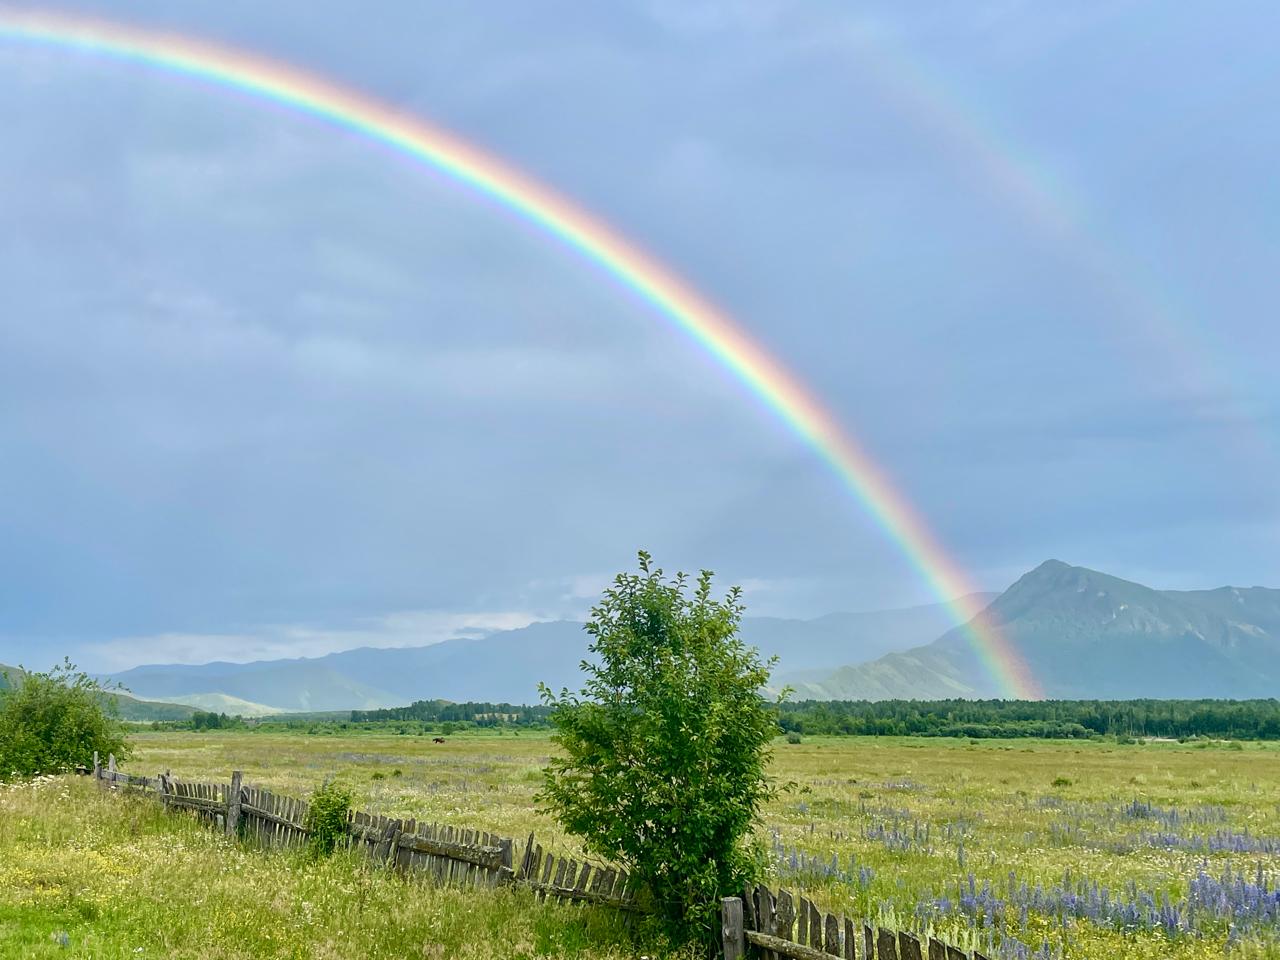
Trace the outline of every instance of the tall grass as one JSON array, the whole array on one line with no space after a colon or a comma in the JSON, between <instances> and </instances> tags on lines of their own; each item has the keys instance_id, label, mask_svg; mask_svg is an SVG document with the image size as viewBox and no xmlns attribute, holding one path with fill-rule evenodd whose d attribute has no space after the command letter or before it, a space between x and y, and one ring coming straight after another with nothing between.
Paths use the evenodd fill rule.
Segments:
<instances>
[{"instance_id":1,"label":"tall grass","mask_svg":"<svg viewBox=\"0 0 1280 960\"><path fill-rule=\"evenodd\" d=\"M1280 934L1267 901L1280 879L1280 744L1249 744L1242 750L1189 744L806 738L798 745L779 740L771 769L782 789L765 810L764 842L775 852L775 882L810 897L822 908L934 928L952 939L995 945L994 955L1063 957L1067 960L1184 960L1280 958ZM503 907L521 895L499 892L492 900L411 885L349 861L302 869L291 859L232 850L238 870L263 877L241 901L227 891L202 904L196 864L162 874L166 846L223 849L224 841L192 823L148 820L158 814L90 796L85 810L51 799L82 784L43 786L37 800L0 800L0 939L0 955L28 955L6 943L12 912L62 902L64 911L41 928L46 939L58 922L73 934L55 872L9 887L12 851L24 865L62 863L71 849L98 849L109 863L85 884L86 897L120 876L119 896L128 899L130 874L140 873L140 893L123 912L143 917L132 930L198 927L213 921L200 912L233 900L251 912L242 933L212 932L230 944L209 956L420 956L434 942L461 956L668 956L652 939L630 945L610 917L550 906ZM478 827L520 839L533 830L544 847L574 855L575 842L532 806L542 764L555 746L544 736L459 735L438 746L423 737L337 732L323 736L234 733L141 735L130 770L150 774L169 768L184 778L226 781L232 768L244 769L247 781L300 797L334 774L353 788L355 806L392 816ZM402 890L406 903L421 902L410 943L396 934L399 912L366 905L359 933L343 905L371 887ZM313 924L297 905L282 914L269 906L277 889L312 905ZM472 922L481 926L470 947L429 930L465 930ZM292 937L292 951L266 945L272 919ZM511 939L483 933L490 918L511 915ZM329 905L311 888L325 878L345 893ZM171 896L164 883L186 886L189 893ZM90 922L77 937L106 929ZM359 945L343 952L348 935Z\"/></svg>"},{"instance_id":2,"label":"tall grass","mask_svg":"<svg viewBox=\"0 0 1280 960\"><path fill-rule=\"evenodd\" d=\"M537 902L529 892L517 889L453 889L407 880L350 853L319 861L294 853L256 851L225 838L186 815L165 812L151 799L100 793L87 779L61 778L0 789L0 957L185 958L289 958L295 960L354 958L631 958L668 954L659 942L631 939L616 916L608 911Z\"/></svg>"}]
</instances>

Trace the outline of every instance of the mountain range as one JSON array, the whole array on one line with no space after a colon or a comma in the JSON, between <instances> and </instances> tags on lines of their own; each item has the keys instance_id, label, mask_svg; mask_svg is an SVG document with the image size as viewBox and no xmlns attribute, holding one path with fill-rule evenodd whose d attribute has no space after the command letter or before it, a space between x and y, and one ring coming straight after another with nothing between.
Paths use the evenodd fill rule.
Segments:
<instances>
[{"instance_id":1,"label":"mountain range","mask_svg":"<svg viewBox=\"0 0 1280 960\"><path fill-rule=\"evenodd\" d=\"M1163 591L1051 559L1022 577L987 608L983 615L1021 657L1046 696L1057 699L1196 698L1280 697L1280 590L1259 587L1185 591ZM970 698L996 697L1004 693L976 652L965 628L954 628L930 644L839 669L820 681L797 685L797 696L817 699Z\"/></svg>"},{"instance_id":2,"label":"mountain range","mask_svg":"<svg viewBox=\"0 0 1280 960\"><path fill-rule=\"evenodd\" d=\"M1045 696L1053 698L1280 697L1280 590L1258 587L1187 591L1158 590L1089 569L1051 560L1028 572L1002 594L972 597L986 608L983 616L1018 654ZM418 699L536 702L539 681L554 688L578 686L587 639L580 622L539 622L520 629L418 647L352 650L312 659L138 667L112 677L139 696L202 705L227 704L228 712L314 711L399 705ZM974 647L967 629L954 626L943 604L899 610L834 614L811 620L748 617L742 623L742 637L767 656L778 655L777 684L790 684L799 699L983 698L1009 695Z\"/></svg>"},{"instance_id":3,"label":"mountain range","mask_svg":"<svg viewBox=\"0 0 1280 960\"><path fill-rule=\"evenodd\" d=\"M578 686L588 639L579 621L550 621L476 638L455 639L423 647L354 649L317 658L236 663L142 666L110 677L138 695L187 703L213 710L219 696L239 703L226 711L252 715L282 710L307 711L372 708L401 705L417 699L537 702L539 681L555 689ZM953 622L946 605L938 604L896 610L831 614L816 619L744 618L741 636L766 657L778 655L780 680L794 671L799 677L825 676L843 663L870 659L923 644L936 637ZM980 604L990 601L990 594L973 598Z\"/></svg>"}]
</instances>

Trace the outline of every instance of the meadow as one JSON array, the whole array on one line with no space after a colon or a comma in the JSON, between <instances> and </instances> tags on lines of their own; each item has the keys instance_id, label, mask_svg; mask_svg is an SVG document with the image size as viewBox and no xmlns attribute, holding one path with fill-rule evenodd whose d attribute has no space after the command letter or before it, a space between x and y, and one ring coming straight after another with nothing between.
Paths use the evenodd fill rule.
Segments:
<instances>
[{"instance_id":1,"label":"meadow","mask_svg":"<svg viewBox=\"0 0 1280 960\"><path fill-rule=\"evenodd\" d=\"M828 908L939 933L1002 957L1133 958L1280 957L1280 745L1274 744L861 738L806 738L796 745L777 739L772 768L779 790L764 812L761 840L776 882ZM635 942L606 912L538 903L520 891L447 891L407 882L347 859L303 866L294 855L243 850L182 817L165 815L143 803L98 795L89 783L65 778L0 792L0 950L5 955L268 957L392 956L631 957L666 955L660 942L641 933ZM315 733L139 733L129 771L151 774L167 769L182 778L225 780L234 767L249 781L300 797L334 774L355 789L359 805L376 812L476 827L520 838L533 831L545 847L573 854L579 847L534 807L542 765L555 747L545 733L469 732L435 745L429 735L357 732L326 724ZM60 930L71 938L67 950L48 939Z\"/></svg>"}]
</instances>

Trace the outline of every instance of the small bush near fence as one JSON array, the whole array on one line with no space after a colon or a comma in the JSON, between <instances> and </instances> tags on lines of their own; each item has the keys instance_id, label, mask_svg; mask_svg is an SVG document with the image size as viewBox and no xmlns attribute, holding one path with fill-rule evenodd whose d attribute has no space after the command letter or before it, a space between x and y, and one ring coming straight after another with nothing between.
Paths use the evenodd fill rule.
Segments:
<instances>
[{"instance_id":1,"label":"small bush near fence","mask_svg":"<svg viewBox=\"0 0 1280 960\"><path fill-rule=\"evenodd\" d=\"M347 788L335 781L329 781L314 792L310 800L304 825L308 833L308 850L312 856L330 856L340 842L346 838L352 808L353 796Z\"/></svg>"}]
</instances>

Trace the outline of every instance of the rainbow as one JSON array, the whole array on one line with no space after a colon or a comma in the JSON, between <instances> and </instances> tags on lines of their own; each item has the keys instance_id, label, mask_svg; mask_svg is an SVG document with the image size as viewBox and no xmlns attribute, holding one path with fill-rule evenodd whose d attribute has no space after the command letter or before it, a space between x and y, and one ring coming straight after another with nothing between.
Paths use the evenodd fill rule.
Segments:
<instances>
[{"instance_id":1,"label":"rainbow","mask_svg":"<svg viewBox=\"0 0 1280 960\"><path fill-rule=\"evenodd\" d=\"M360 93L294 67L181 36L48 12L0 10L0 38L105 56L200 80L299 112L405 154L470 189L567 246L654 309L728 370L831 467L835 474L965 628L973 648L1005 697L1039 699L1041 690L1022 658L969 597L977 591L883 470L808 389L724 313L660 263L564 197L450 133Z\"/></svg>"},{"instance_id":2,"label":"rainbow","mask_svg":"<svg viewBox=\"0 0 1280 960\"><path fill-rule=\"evenodd\" d=\"M1229 350L1201 323L1196 323L1168 288L1134 257L1127 254L1096 221L1098 217L1041 162L1001 129L990 109L974 96L960 96L961 85L939 74L888 30L864 27L857 48L856 64L877 87L880 96L924 131L951 157L954 166L970 172L972 179L984 181L988 193L1001 202L1105 300L1123 316L1124 323L1097 322L1098 334L1112 338L1124 349L1140 349L1139 362L1149 368L1155 358L1166 364L1160 378L1176 377L1191 393L1228 400L1238 428L1215 431L1215 438L1249 470L1274 471L1279 464L1274 433L1257 429L1248 394L1240 389L1249 376L1225 361Z\"/></svg>"}]
</instances>

